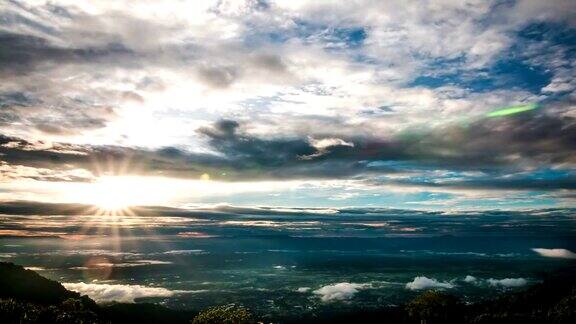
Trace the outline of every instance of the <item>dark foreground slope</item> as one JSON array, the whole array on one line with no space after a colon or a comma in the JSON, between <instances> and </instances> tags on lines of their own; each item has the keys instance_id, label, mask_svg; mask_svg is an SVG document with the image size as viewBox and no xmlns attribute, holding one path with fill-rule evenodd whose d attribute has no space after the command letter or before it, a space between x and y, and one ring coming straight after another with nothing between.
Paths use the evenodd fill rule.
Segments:
<instances>
[{"instance_id":1,"label":"dark foreground slope","mask_svg":"<svg viewBox=\"0 0 576 324\"><path fill-rule=\"evenodd\" d=\"M507 323L550 323L561 324L576 323L576 268L571 268L544 278L543 282L520 292L505 294L473 304L466 305L457 298L439 291L429 291L424 293L405 305L368 312L316 314L312 317L295 319L294 322L303 323L421 323L431 324L438 323L448 324L453 323L464 324ZM10 263L0 263L0 322L5 323L125 323L129 322L142 323L250 323L255 322L247 310L240 307L228 306L215 307L201 312L197 317L195 312L171 310L161 306L150 304L122 304L98 305L88 297L69 291L57 282L42 277L34 272Z\"/></svg>"},{"instance_id":2,"label":"dark foreground slope","mask_svg":"<svg viewBox=\"0 0 576 324\"><path fill-rule=\"evenodd\" d=\"M140 323L189 323L195 316L196 312L180 311L172 310L155 304L126 304L118 303L101 306L97 304L90 298L68 290L59 283L45 278L32 271L11 263L0 263L0 323L125 323L129 322Z\"/></svg>"},{"instance_id":3,"label":"dark foreground slope","mask_svg":"<svg viewBox=\"0 0 576 324\"><path fill-rule=\"evenodd\" d=\"M9 263L0 263L0 298L11 298L28 301L29 302L48 305L61 303L68 299L81 299L80 294L68 290L59 283L55 281L49 280L39 275L35 271L25 269L20 266ZM89 298L84 300L89 302Z\"/></svg>"}]
</instances>

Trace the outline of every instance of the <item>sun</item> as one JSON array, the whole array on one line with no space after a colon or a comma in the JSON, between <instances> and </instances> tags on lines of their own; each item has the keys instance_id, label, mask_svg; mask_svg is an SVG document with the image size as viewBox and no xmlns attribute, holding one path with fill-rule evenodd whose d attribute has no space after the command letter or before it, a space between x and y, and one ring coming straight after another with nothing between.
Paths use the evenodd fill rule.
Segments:
<instances>
[{"instance_id":1,"label":"sun","mask_svg":"<svg viewBox=\"0 0 576 324\"><path fill-rule=\"evenodd\" d=\"M86 184L76 189L72 194L74 201L93 205L97 208L104 211L118 211L127 209L131 206L140 205L154 204L162 202L165 198L165 189L152 180L145 177L131 176L103 176L98 178L95 182Z\"/></svg>"},{"instance_id":2,"label":"sun","mask_svg":"<svg viewBox=\"0 0 576 324\"><path fill-rule=\"evenodd\" d=\"M100 209L104 210L105 211L118 211L124 209L125 209L131 206L131 204L126 201L121 197L108 196L104 196L101 201L95 201L95 205Z\"/></svg>"},{"instance_id":3,"label":"sun","mask_svg":"<svg viewBox=\"0 0 576 324\"><path fill-rule=\"evenodd\" d=\"M114 211L121 210L145 201L145 197L137 198L143 193L141 188L129 177L101 177L96 183L92 184L92 188L89 189L87 194L90 197L86 197L89 202L98 208L107 211Z\"/></svg>"}]
</instances>

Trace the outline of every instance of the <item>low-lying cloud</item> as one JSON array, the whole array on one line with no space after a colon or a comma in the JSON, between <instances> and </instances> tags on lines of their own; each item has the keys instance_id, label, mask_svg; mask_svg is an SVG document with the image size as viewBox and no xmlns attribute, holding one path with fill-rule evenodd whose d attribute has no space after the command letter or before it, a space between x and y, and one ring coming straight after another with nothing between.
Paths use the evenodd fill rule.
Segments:
<instances>
[{"instance_id":1,"label":"low-lying cloud","mask_svg":"<svg viewBox=\"0 0 576 324\"><path fill-rule=\"evenodd\" d=\"M528 282L528 280L523 278L510 278L496 279L492 278L486 279L477 278L468 274L462 281L468 284L471 284L479 286L486 286L501 288L512 288L525 286Z\"/></svg>"},{"instance_id":2,"label":"low-lying cloud","mask_svg":"<svg viewBox=\"0 0 576 324\"><path fill-rule=\"evenodd\" d=\"M560 248L547 249L545 248L533 248L532 250L541 256L545 257L554 258L575 259L576 259L576 253L566 249Z\"/></svg>"},{"instance_id":3,"label":"low-lying cloud","mask_svg":"<svg viewBox=\"0 0 576 324\"><path fill-rule=\"evenodd\" d=\"M513 278L495 279L491 278L486 280L489 285L491 286L509 288L525 286L527 284L527 280L523 278Z\"/></svg>"},{"instance_id":4,"label":"low-lying cloud","mask_svg":"<svg viewBox=\"0 0 576 324\"><path fill-rule=\"evenodd\" d=\"M95 263L88 267L74 267L70 269L79 270L84 270L92 268L102 268L109 267L122 268L139 267L153 265L167 265L173 263L169 261L153 260L137 260L132 262L123 262L117 263L106 261L108 262Z\"/></svg>"},{"instance_id":5,"label":"low-lying cloud","mask_svg":"<svg viewBox=\"0 0 576 324\"><path fill-rule=\"evenodd\" d=\"M478 281L479 280L475 277L470 275L468 275L464 278L464 282L469 283L474 283Z\"/></svg>"},{"instance_id":6,"label":"low-lying cloud","mask_svg":"<svg viewBox=\"0 0 576 324\"><path fill-rule=\"evenodd\" d=\"M343 282L325 286L313 291L314 294L319 295L323 302L327 302L347 300L353 297L360 290L366 288L370 286L369 284L364 284Z\"/></svg>"},{"instance_id":7,"label":"low-lying cloud","mask_svg":"<svg viewBox=\"0 0 576 324\"><path fill-rule=\"evenodd\" d=\"M406 288L412 290L417 290L435 288L450 289L455 287L452 283L444 281L444 282L439 281L433 278L428 278L424 276L415 277L413 281L406 284Z\"/></svg>"},{"instance_id":8,"label":"low-lying cloud","mask_svg":"<svg viewBox=\"0 0 576 324\"><path fill-rule=\"evenodd\" d=\"M150 287L139 285L104 284L89 284L80 282L82 283L63 283L63 286L67 289L86 295L98 302L116 302L133 303L137 298L156 297L171 297L180 293L187 293L191 291L175 291L159 287Z\"/></svg>"},{"instance_id":9,"label":"low-lying cloud","mask_svg":"<svg viewBox=\"0 0 576 324\"><path fill-rule=\"evenodd\" d=\"M462 279L455 279L448 281L440 281L434 278L430 278L423 276L415 277L413 281L406 284L406 289L412 290L435 289L449 289L457 287L454 283L456 280L460 280L465 283L482 287L509 288L513 288L525 286L528 282L528 280L524 278L513 278L493 279L495 278L484 279L478 278L471 275L468 275Z\"/></svg>"}]
</instances>

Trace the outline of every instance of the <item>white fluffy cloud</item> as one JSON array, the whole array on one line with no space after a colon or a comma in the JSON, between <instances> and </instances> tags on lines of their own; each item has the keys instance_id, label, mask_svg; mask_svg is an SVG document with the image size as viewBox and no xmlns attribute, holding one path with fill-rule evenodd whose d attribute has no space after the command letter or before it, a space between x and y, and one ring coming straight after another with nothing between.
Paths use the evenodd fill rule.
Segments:
<instances>
[{"instance_id":1,"label":"white fluffy cloud","mask_svg":"<svg viewBox=\"0 0 576 324\"><path fill-rule=\"evenodd\" d=\"M509 288L520 287L525 285L529 282L523 278L512 278L496 279L492 278L486 279L482 279L469 275L468 275L462 280L469 284L473 284L479 286L485 286L487 285L493 287L505 288Z\"/></svg>"},{"instance_id":2,"label":"white fluffy cloud","mask_svg":"<svg viewBox=\"0 0 576 324\"><path fill-rule=\"evenodd\" d=\"M111 301L130 303L134 302L136 298L153 297L170 297L175 295L175 294L188 292L186 291L175 291L159 287L150 287L139 285L104 284L81 283L63 283L63 286L67 289L86 295L98 302L113 302Z\"/></svg>"},{"instance_id":3,"label":"white fluffy cloud","mask_svg":"<svg viewBox=\"0 0 576 324\"><path fill-rule=\"evenodd\" d=\"M415 277L413 281L406 284L406 288L412 290L417 290L433 288L440 288L447 289L454 288L454 285L452 283L444 281L444 282L439 281L433 278L428 278L424 276Z\"/></svg>"},{"instance_id":4,"label":"white fluffy cloud","mask_svg":"<svg viewBox=\"0 0 576 324\"><path fill-rule=\"evenodd\" d=\"M527 280L523 278L515 278L495 279L491 278L486 280L489 285L497 287L504 287L506 288L519 287L523 286L527 284Z\"/></svg>"},{"instance_id":5,"label":"white fluffy cloud","mask_svg":"<svg viewBox=\"0 0 576 324\"><path fill-rule=\"evenodd\" d=\"M468 275L464 278L464 282L471 283L473 283L477 281L477 278L473 276L469 275Z\"/></svg>"},{"instance_id":6,"label":"white fluffy cloud","mask_svg":"<svg viewBox=\"0 0 576 324\"><path fill-rule=\"evenodd\" d=\"M544 257L554 258L575 259L576 259L576 253L573 252L569 250L560 248L549 249L543 248L533 248L532 250L538 254Z\"/></svg>"},{"instance_id":7,"label":"white fluffy cloud","mask_svg":"<svg viewBox=\"0 0 576 324\"><path fill-rule=\"evenodd\" d=\"M313 291L314 294L319 295L323 302L327 302L343 300L347 300L351 298L361 289L367 288L371 285L367 284L363 284L343 282L325 286Z\"/></svg>"}]
</instances>

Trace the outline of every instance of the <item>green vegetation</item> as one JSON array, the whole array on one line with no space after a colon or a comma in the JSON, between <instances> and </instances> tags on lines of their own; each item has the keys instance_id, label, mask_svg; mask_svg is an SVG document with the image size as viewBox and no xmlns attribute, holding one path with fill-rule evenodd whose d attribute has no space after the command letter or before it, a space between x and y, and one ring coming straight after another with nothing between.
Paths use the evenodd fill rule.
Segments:
<instances>
[{"instance_id":1,"label":"green vegetation","mask_svg":"<svg viewBox=\"0 0 576 324\"><path fill-rule=\"evenodd\" d=\"M576 323L576 269L572 268L548 277L541 283L519 292L504 294L498 297L467 305L463 303L456 297L441 291L427 291L406 304L401 306L353 313L342 313L316 314L312 317L287 319L283 322L314 323L356 323L455 324L509 324L513 323L532 324L550 323L561 324ZM171 323L214 324L218 323L241 324L256 322L255 318L246 308L236 305L228 305L212 307L200 312L172 310L155 304L120 304L98 305L89 298L67 290L59 283L42 277L34 272L10 263L0 263L0 322L8 324L13 323L54 323L69 324L114 323Z\"/></svg>"},{"instance_id":2,"label":"green vegetation","mask_svg":"<svg viewBox=\"0 0 576 324\"><path fill-rule=\"evenodd\" d=\"M3 323L77 323L105 323L106 321L101 320L95 312L85 306L81 300L71 298L58 305L43 305L35 303L24 302L13 299L0 299L0 317Z\"/></svg>"},{"instance_id":3,"label":"green vegetation","mask_svg":"<svg viewBox=\"0 0 576 324\"><path fill-rule=\"evenodd\" d=\"M239 306L231 305L215 306L202 311L196 316L192 322L194 324L246 324L254 322L252 315L246 308Z\"/></svg>"},{"instance_id":4,"label":"green vegetation","mask_svg":"<svg viewBox=\"0 0 576 324\"><path fill-rule=\"evenodd\" d=\"M457 298L453 296L440 291L427 291L414 299L405 306L405 308L409 318L419 320L428 324L441 323L445 323L451 319L462 318L463 312L463 306Z\"/></svg>"}]
</instances>

